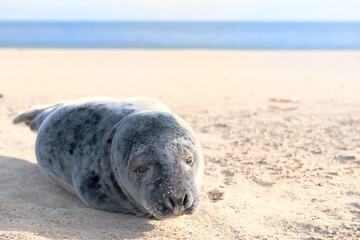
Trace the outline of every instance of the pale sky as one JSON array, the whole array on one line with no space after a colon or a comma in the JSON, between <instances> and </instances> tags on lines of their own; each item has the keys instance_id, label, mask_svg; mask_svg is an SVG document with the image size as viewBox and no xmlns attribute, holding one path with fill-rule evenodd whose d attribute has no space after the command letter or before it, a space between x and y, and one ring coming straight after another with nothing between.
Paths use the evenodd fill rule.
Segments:
<instances>
[{"instance_id":1,"label":"pale sky","mask_svg":"<svg viewBox=\"0 0 360 240\"><path fill-rule=\"evenodd\" d=\"M177 20L238 20L261 21L360 21L360 0L216 0L103 0L0 0L0 20Z\"/></svg>"}]
</instances>

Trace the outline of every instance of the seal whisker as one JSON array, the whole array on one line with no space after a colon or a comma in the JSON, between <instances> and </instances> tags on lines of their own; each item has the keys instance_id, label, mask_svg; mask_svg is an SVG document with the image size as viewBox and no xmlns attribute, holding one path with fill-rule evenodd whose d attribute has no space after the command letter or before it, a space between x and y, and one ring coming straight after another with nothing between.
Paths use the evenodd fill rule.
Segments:
<instances>
[{"instance_id":1,"label":"seal whisker","mask_svg":"<svg viewBox=\"0 0 360 240\"><path fill-rule=\"evenodd\" d=\"M153 221L152 224L158 229L160 229L162 226L164 221L163 221L155 220L157 221Z\"/></svg>"},{"instance_id":2,"label":"seal whisker","mask_svg":"<svg viewBox=\"0 0 360 240\"><path fill-rule=\"evenodd\" d=\"M194 217L200 219L200 221L195 221L198 225L201 222L206 222L211 225L209 226L212 227L213 222L214 222L212 217L208 212L203 210L200 210L195 213L194 212Z\"/></svg>"},{"instance_id":3,"label":"seal whisker","mask_svg":"<svg viewBox=\"0 0 360 240\"><path fill-rule=\"evenodd\" d=\"M147 213L142 213L138 214L135 214L125 221L128 222L132 220L137 219L141 217L144 217L150 215ZM132 213L134 212L130 212L128 213Z\"/></svg>"},{"instance_id":4,"label":"seal whisker","mask_svg":"<svg viewBox=\"0 0 360 240\"><path fill-rule=\"evenodd\" d=\"M144 219L146 224L150 222L148 218L145 218L149 216L148 215L147 213L143 213L141 214L136 214L130 217L124 221L125 223L133 225L134 224L139 224L143 225L142 222ZM141 222L140 220L141 218Z\"/></svg>"}]
</instances>

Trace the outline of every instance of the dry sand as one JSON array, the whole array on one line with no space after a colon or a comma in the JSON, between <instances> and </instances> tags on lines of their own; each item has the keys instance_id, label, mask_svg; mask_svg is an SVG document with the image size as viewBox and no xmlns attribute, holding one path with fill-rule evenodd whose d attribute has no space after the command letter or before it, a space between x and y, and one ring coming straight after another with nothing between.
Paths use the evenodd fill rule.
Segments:
<instances>
[{"instance_id":1,"label":"dry sand","mask_svg":"<svg viewBox=\"0 0 360 240\"><path fill-rule=\"evenodd\" d=\"M186 51L10 50L2 49L0 53L0 160L0 239L356 239L360 236L360 52L336 52ZM128 215L109 213L88 208L77 198L48 182L37 167L34 151L35 134L24 125L14 126L11 122L14 117L34 105L55 103L65 99L75 99L90 96L110 96L122 98L133 96L149 96L162 100L193 127L201 141L207 163L201 197L202 207L198 215L181 217L164 221L149 220Z\"/></svg>"}]
</instances>

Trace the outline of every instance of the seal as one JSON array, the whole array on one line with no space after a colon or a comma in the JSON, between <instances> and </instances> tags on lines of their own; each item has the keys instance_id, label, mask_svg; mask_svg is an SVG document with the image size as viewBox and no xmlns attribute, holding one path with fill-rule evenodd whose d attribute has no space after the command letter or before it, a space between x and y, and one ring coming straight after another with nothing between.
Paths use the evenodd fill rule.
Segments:
<instances>
[{"instance_id":1,"label":"seal","mask_svg":"<svg viewBox=\"0 0 360 240\"><path fill-rule=\"evenodd\" d=\"M105 211L129 213L162 219L196 212L199 207L199 195L204 166L201 146L193 131L185 121L175 114L163 103L151 98L140 97L127 99L105 98L93 98L62 102L51 106L40 107L20 115L14 119L14 123L26 123L33 131L38 131L35 148L38 165L48 180L78 197L88 206Z\"/></svg>"}]
</instances>

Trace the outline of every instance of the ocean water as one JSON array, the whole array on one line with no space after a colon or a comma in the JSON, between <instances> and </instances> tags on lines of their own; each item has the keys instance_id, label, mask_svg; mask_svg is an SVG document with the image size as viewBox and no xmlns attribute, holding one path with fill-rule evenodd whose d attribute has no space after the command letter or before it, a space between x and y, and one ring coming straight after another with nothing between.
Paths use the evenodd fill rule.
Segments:
<instances>
[{"instance_id":1,"label":"ocean water","mask_svg":"<svg viewBox=\"0 0 360 240\"><path fill-rule=\"evenodd\" d=\"M318 49L323 50L341 50L360 49L360 22L0 22L0 48L83 48L128 49L223 49L246 50L313 50Z\"/></svg>"}]
</instances>

